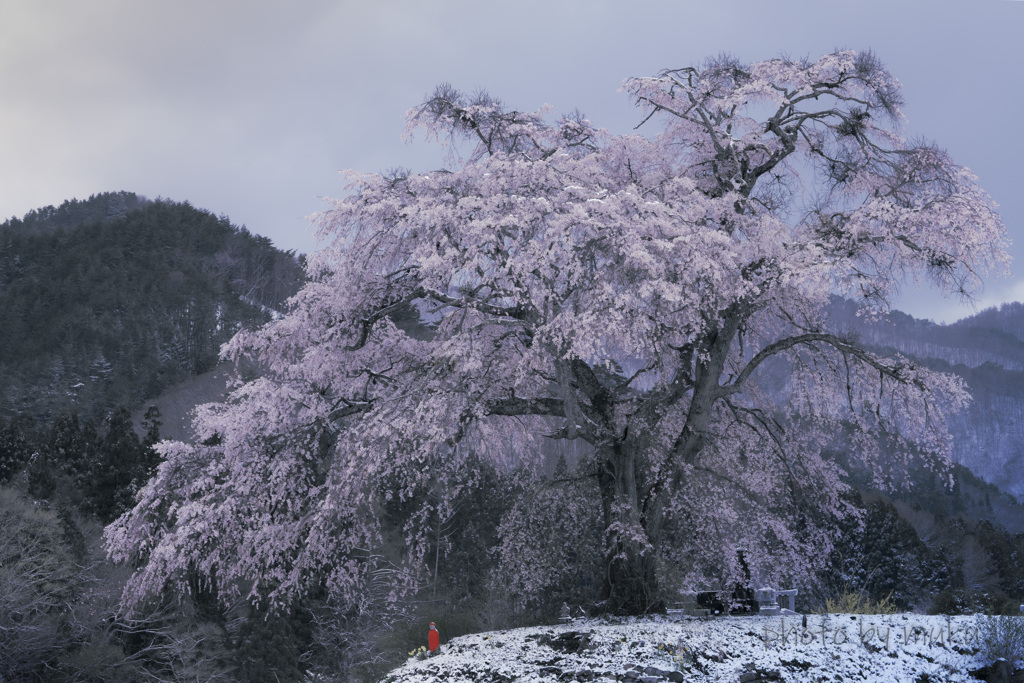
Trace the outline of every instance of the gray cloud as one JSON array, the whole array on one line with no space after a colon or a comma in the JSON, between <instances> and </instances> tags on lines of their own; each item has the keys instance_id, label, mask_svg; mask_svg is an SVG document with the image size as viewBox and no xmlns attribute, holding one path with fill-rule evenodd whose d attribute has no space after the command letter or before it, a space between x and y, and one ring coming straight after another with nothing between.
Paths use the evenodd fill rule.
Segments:
<instances>
[{"instance_id":1,"label":"gray cloud","mask_svg":"<svg viewBox=\"0 0 1024 683\"><path fill-rule=\"evenodd\" d=\"M279 246L308 252L314 245L303 216L323 208L318 198L342 192L337 169L376 171L398 165L420 168L440 165L441 151L421 142L408 145L401 140L405 112L442 80L464 88L484 87L520 109L550 103L558 112L580 107L599 125L626 133L638 118L618 88L625 77L690 64L725 50L750 61L785 54L815 56L838 47L872 48L905 84L909 133L934 139L976 172L999 204L1012 233L1024 223L1024 199L1019 198L1023 144L1013 125L1024 106L1024 59L1017 48L1024 4L999 0L941 0L836 2L816 0L639 1L523 0L513 3L459 0L350 2L179 2L7 0L0 9L0 216L20 215L33 208L99 192L120 189L190 201L272 238ZM928 293L909 293L904 302L916 314L948 319L963 310ZM1017 280L991 282L983 301L996 302L1021 290Z\"/></svg>"}]
</instances>

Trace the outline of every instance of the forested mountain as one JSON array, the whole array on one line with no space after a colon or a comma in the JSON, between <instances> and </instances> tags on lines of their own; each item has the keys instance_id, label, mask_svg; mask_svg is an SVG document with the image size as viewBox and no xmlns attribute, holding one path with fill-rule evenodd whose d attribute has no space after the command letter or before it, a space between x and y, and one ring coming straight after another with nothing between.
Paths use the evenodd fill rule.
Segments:
<instances>
[{"instance_id":1,"label":"forested mountain","mask_svg":"<svg viewBox=\"0 0 1024 683\"><path fill-rule=\"evenodd\" d=\"M918 360L933 369L956 373L967 382L973 397L970 409L952 420L955 458L981 477L1020 498L1024 498L1024 304L1015 302L987 309L949 325L920 320L896 311L881 319L869 322L857 317L855 305L850 302L835 301L830 314L866 343L878 349L899 353Z\"/></svg>"},{"instance_id":2,"label":"forested mountain","mask_svg":"<svg viewBox=\"0 0 1024 683\"><path fill-rule=\"evenodd\" d=\"M217 611L196 614L196 604L155 606L142 622L116 616L125 576L104 557L100 544L101 527L135 505L135 496L160 461L152 445L162 437L160 410L149 403L169 387L196 384L196 375L224 377L223 371L207 372L217 363L219 347L243 326L257 326L271 319L303 282L302 257L275 249L268 240L187 203L148 199L122 191L46 207L0 224L0 511L0 543L0 680L145 680L215 679L214 673L272 664L297 647L274 630L264 637L243 625L228 634Z\"/></svg>"},{"instance_id":3,"label":"forested mountain","mask_svg":"<svg viewBox=\"0 0 1024 683\"><path fill-rule=\"evenodd\" d=\"M46 207L0 225L0 309L5 313L0 332L0 415L22 414L47 422L65 409L98 419L118 405L134 407L171 385L210 369L216 362L220 346L243 326L258 325L268 320L287 297L296 292L303 278L299 256L275 249L269 241L191 204L161 200L151 201L128 192L114 192Z\"/></svg>"}]
</instances>

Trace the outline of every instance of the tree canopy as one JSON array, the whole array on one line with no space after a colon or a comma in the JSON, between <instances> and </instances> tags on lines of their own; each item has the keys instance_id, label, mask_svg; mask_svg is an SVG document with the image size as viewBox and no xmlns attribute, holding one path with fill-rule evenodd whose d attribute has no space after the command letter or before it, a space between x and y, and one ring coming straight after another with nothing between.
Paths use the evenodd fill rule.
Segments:
<instances>
[{"instance_id":1,"label":"tree canopy","mask_svg":"<svg viewBox=\"0 0 1024 683\"><path fill-rule=\"evenodd\" d=\"M473 464L480 456L528 471L552 440L581 445L570 472L543 485L590 482L590 508L602 522L603 593L609 610L637 613L657 608L667 567L692 584L707 576L728 580L740 546L761 581L795 580L819 567L832 544L827 525L849 513L841 470L827 455L836 443L848 444L882 481L912 457L945 463L951 450L945 419L969 400L961 382L897 356L879 357L830 324L823 310L832 294L854 299L868 316L885 309L906 279L927 278L944 292L970 296L985 272L1006 269L1005 228L973 175L936 146L901 137L901 87L871 53L839 51L814 61L780 58L746 65L728 57L625 82L649 134L613 135L576 112L551 122L547 111L519 112L483 92L470 97L445 85L409 114L409 130L453 146L451 166L441 171L350 175L349 193L316 219L322 248L308 260L309 280L284 318L235 337L223 350L227 358L255 360L265 373L197 415L198 444L164 443L164 461L132 510L107 529L111 556L138 564L128 601L199 574L227 593L248 590L275 603L322 587L358 605L365 583L385 571L394 590L413 585L429 544L427 523L481 476ZM403 529L404 555L384 560L379 508L394 500L418 501ZM528 594L543 583L544 567L521 562L510 580ZM504 524L503 551L531 541L515 522L532 511L526 504ZM421 325L401 323L410 309Z\"/></svg>"}]
</instances>

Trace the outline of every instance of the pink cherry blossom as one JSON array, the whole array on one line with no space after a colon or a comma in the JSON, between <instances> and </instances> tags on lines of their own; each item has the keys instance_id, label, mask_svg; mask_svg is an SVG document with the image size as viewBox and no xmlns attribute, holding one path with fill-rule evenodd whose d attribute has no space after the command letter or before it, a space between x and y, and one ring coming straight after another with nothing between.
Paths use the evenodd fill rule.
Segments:
<instances>
[{"instance_id":1,"label":"pink cherry blossom","mask_svg":"<svg viewBox=\"0 0 1024 683\"><path fill-rule=\"evenodd\" d=\"M552 501L563 501L567 520L600 519L609 608L638 613L657 606L666 567L694 584L735 570L735 547L743 546L752 571L764 581L800 581L818 568L831 546L829 521L850 514L841 472L828 453L851 448L883 484L915 458L942 466L950 454L946 417L969 400L963 383L902 357L880 357L828 323L824 310L831 296L851 297L869 315L885 309L906 279L928 279L943 293L971 296L984 273L1007 270L1006 233L993 204L968 171L935 146L907 142L900 136L900 85L871 54L841 51L810 61L778 59L747 65L725 58L624 83L642 113L646 135L611 135L577 113L552 122L546 110L519 113L486 94L471 98L445 85L409 115L409 131L451 146L451 168L426 173L348 174L347 194L314 220L322 246L309 260L310 283L291 301L289 314L259 330L242 332L223 349L224 358L254 363L262 377L240 385L224 403L203 406L196 416L197 443L163 443L164 462L131 511L106 530L110 555L138 567L126 597L131 602L197 574L231 592L280 603L322 586L358 607L367 581L386 574L396 597L421 581L429 538L423 523L476 483L472 454L508 466L538 462L545 439L586 444L575 471L592 498L570 503L549 491L535 510L518 506L503 522L499 564L525 595L537 592L548 581L543 563L524 561L536 523L552 524ZM382 552L381 501L412 498L433 490L405 528L401 561ZM395 313L415 310L432 329L423 335L395 324Z\"/></svg>"}]
</instances>

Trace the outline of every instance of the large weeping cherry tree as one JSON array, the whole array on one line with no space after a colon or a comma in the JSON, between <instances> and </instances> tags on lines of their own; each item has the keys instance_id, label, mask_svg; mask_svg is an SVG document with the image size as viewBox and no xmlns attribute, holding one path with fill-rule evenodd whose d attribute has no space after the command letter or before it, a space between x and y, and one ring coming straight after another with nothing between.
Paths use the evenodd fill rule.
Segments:
<instances>
[{"instance_id":1,"label":"large weeping cherry tree","mask_svg":"<svg viewBox=\"0 0 1024 683\"><path fill-rule=\"evenodd\" d=\"M744 547L751 571L766 581L812 573L830 549L829 522L847 514L841 468L828 457L839 442L885 481L913 458L941 465L951 453L946 418L969 400L961 381L898 357L881 357L831 325L825 311L832 295L856 300L866 316L883 312L902 283L924 279L947 294L971 296L983 273L1007 269L1005 229L975 177L938 147L901 138L901 87L871 53L840 51L813 61L777 59L747 65L725 58L624 83L640 111L640 134L613 136L577 113L558 119L513 110L483 93L470 97L444 85L409 115L409 127L452 147L450 169L423 173L351 174L350 193L316 219L322 248L309 259L309 280L283 319L237 337L224 348L226 358L255 360L262 375L197 413L197 443L163 443L160 471L139 494L137 506L106 530L110 555L138 566L126 596L130 603L198 576L276 603L323 588L357 606L382 585L392 595L414 586L429 551L431 522L476 481L479 457L535 459L545 439L586 445L571 475L589 481L602 531L603 590L608 610L638 614L658 607L665 570L683 571L691 581L734 562L736 547ZM403 555L382 555L379 508L394 500L420 500L405 527ZM526 595L543 579L522 562L509 581ZM411 310L432 328L428 335L396 322ZM505 542L530 542L511 532Z\"/></svg>"}]
</instances>

